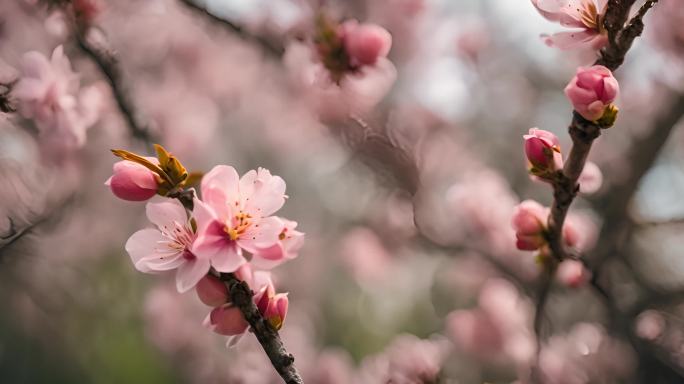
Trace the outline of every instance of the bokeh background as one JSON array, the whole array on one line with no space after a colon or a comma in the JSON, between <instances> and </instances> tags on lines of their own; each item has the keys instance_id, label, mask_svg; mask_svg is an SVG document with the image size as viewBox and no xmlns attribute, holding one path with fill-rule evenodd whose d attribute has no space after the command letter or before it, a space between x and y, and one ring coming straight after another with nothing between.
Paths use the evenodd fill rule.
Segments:
<instances>
[{"instance_id":1,"label":"bokeh background","mask_svg":"<svg viewBox=\"0 0 684 384\"><path fill-rule=\"evenodd\" d=\"M577 67L593 62L594 52L556 50L545 46L538 35L563 29L541 18L528 0L356 0L352 1L260 0L197 0L196 5L241 27L239 33L178 0L124 0L106 2L95 20L96 38L115 52L135 108L161 142L192 170L207 171L217 164L232 164L240 173L263 166L286 180L289 198L282 215L298 222L308 239L298 258L273 271L280 291L289 291L290 311L281 335L308 383L493 383L526 382L537 342L532 327L539 270L532 253L517 251L510 220L515 204L530 197L548 205L552 198L549 186L532 182L527 175L521 137L533 126L557 133L566 152L571 108L562 91ZM26 51L48 54L61 43L83 85L95 86L103 95L98 121L87 132L87 145L68 153L47 154L30 122L14 114L0 114L0 235L0 303L0 383L275 383L280 382L251 334L236 347L227 350L224 338L201 327L208 310L193 293L177 294L172 275L143 275L134 269L123 247L130 234L147 225L143 204L118 201L104 185L115 161L110 147L148 153L150 148L132 136L103 75L76 43L62 11L31 0L0 1L0 81L13 78ZM614 300L607 304L588 285L574 288L555 282L547 305L539 364L549 383L684 382L684 346L682 234L684 213L684 132L673 128L666 145L654 149L650 138L675 126L684 112L684 4L679 0L662 1L645 19L646 28L617 74L621 87L619 123L600 137L590 157L603 170L604 184L596 194L579 198L571 210L582 225L587 259L605 258L601 276ZM389 57L397 76L384 96L359 94L323 96L301 80L302 63L296 52L310 40L313 19L323 10L338 20L352 18L384 26L394 37ZM624 226L630 227L625 236L613 233ZM380 87L371 82L362 93Z\"/></svg>"}]
</instances>

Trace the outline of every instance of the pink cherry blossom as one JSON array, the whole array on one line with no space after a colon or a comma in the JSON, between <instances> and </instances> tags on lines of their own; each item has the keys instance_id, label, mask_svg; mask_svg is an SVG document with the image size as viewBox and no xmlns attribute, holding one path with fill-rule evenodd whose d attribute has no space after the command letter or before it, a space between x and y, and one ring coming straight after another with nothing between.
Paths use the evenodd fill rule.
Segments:
<instances>
[{"instance_id":1,"label":"pink cherry blossom","mask_svg":"<svg viewBox=\"0 0 684 384\"><path fill-rule=\"evenodd\" d=\"M533 173L537 173L541 174L551 172L562 169L563 165L562 155L560 149L560 144L557 136L550 132L536 128L531 128L527 135L523 135L525 142L524 148L527 159L534 169Z\"/></svg>"},{"instance_id":2,"label":"pink cherry blossom","mask_svg":"<svg viewBox=\"0 0 684 384\"><path fill-rule=\"evenodd\" d=\"M270 269L288 260L296 258L300 249L303 247L305 234L296 230L297 222L278 217L281 222L281 231L278 237L278 242L270 247L258 249L253 252L251 263L254 267L261 269Z\"/></svg>"},{"instance_id":3,"label":"pink cherry blossom","mask_svg":"<svg viewBox=\"0 0 684 384\"><path fill-rule=\"evenodd\" d=\"M587 47L597 51L607 44L607 33L603 26L603 20L608 0L530 0L534 6L544 18L550 21L559 23L565 27L573 28L573 31L562 32L551 35L542 34L542 37L546 44L563 50L583 47Z\"/></svg>"},{"instance_id":4,"label":"pink cherry blossom","mask_svg":"<svg viewBox=\"0 0 684 384\"><path fill-rule=\"evenodd\" d=\"M241 179L233 167L220 165L215 167L203 177L201 187L203 200L195 199L194 216L197 222L197 242L194 251L197 255L211 261L212 266L219 272L233 272L248 261L243 257L243 250L254 253L276 245L283 230L282 220L271 215L281 208L285 201L285 183L281 177L271 175L268 170L261 168L247 172Z\"/></svg>"},{"instance_id":5,"label":"pink cherry blossom","mask_svg":"<svg viewBox=\"0 0 684 384\"><path fill-rule=\"evenodd\" d=\"M581 193L586 194L590 194L594 193L600 189L602 185L603 181L603 175L599 167L593 162L587 161L584 168L579 177L578 182Z\"/></svg>"},{"instance_id":6,"label":"pink cherry blossom","mask_svg":"<svg viewBox=\"0 0 684 384\"><path fill-rule=\"evenodd\" d=\"M215 276L211 275L205 275L198 283L196 287L196 291L199 299L205 304L209 306L216 307L223 305L229 301L228 290L225 284Z\"/></svg>"},{"instance_id":7,"label":"pink cherry blossom","mask_svg":"<svg viewBox=\"0 0 684 384\"><path fill-rule=\"evenodd\" d=\"M573 288L577 288L587 283L590 277L589 273L581 262L576 260L566 260L561 262L556 273L556 277L561 284Z\"/></svg>"},{"instance_id":8,"label":"pink cherry blossom","mask_svg":"<svg viewBox=\"0 0 684 384\"><path fill-rule=\"evenodd\" d=\"M23 116L34 121L42 138L61 147L68 148L75 148L83 146L86 140L86 130L97 121L102 97L98 89L94 87L79 89L79 76L72 71L70 62L60 45L53 52L49 60L41 53L32 51L25 54L21 64L22 76L13 91L13 95L17 98L19 110Z\"/></svg>"},{"instance_id":9,"label":"pink cherry blossom","mask_svg":"<svg viewBox=\"0 0 684 384\"><path fill-rule=\"evenodd\" d=\"M612 103L618 95L619 91L619 85L609 68L599 65L588 67L579 67L575 76L565 88L565 93L567 97L571 102L576 112L588 120L593 121L597 120L604 114L606 107Z\"/></svg>"},{"instance_id":10,"label":"pink cherry blossom","mask_svg":"<svg viewBox=\"0 0 684 384\"><path fill-rule=\"evenodd\" d=\"M512 221L512 225L516 232L517 243L516 244L517 248L521 250L536 250L546 243L543 234L546 228L546 221L550 210L533 200L525 200L516 207Z\"/></svg>"},{"instance_id":11,"label":"pink cherry blossom","mask_svg":"<svg viewBox=\"0 0 684 384\"><path fill-rule=\"evenodd\" d=\"M355 20L350 20L342 24L343 38L345 48L352 62L352 66L363 65L374 65L380 57L386 57L390 50L392 42L392 37L386 29L374 24L360 24Z\"/></svg>"},{"instance_id":12,"label":"pink cherry blossom","mask_svg":"<svg viewBox=\"0 0 684 384\"><path fill-rule=\"evenodd\" d=\"M451 313L446 320L446 329L447 333L461 351L481 360L501 364L509 362L524 363L529 361L534 352L534 340L531 330L531 305L521 297L514 286L505 280L499 279L491 279L483 286L478 299L478 307L470 310L458 310Z\"/></svg>"},{"instance_id":13,"label":"pink cherry blossom","mask_svg":"<svg viewBox=\"0 0 684 384\"><path fill-rule=\"evenodd\" d=\"M131 201L144 201L153 197L157 192L159 185L157 175L149 169L142 165L127 160L123 160L114 164L113 169L113 174L105 183L111 190L114 195L121 199ZM150 161L157 161L157 159L149 158Z\"/></svg>"},{"instance_id":14,"label":"pink cherry blossom","mask_svg":"<svg viewBox=\"0 0 684 384\"><path fill-rule=\"evenodd\" d=\"M181 203L176 200L167 200L159 203L148 203L146 207L147 218L158 228L143 229L133 234L127 242L125 248L132 260L136 269L142 272L148 273L176 269L176 285L179 292L185 292L194 287L210 270L210 260L193 252L193 247L196 237L186 213L185 209Z\"/></svg>"}]
</instances>

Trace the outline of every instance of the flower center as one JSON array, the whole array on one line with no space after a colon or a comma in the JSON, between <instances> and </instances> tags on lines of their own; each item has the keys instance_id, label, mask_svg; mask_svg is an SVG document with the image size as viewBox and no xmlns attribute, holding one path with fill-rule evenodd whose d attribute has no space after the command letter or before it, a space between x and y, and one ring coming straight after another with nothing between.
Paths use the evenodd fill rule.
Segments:
<instances>
[{"instance_id":1,"label":"flower center","mask_svg":"<svg viewBox=\"0 0 684 384\"><path fill-rule=\"evenodd\" d=\"M168 247L177 251L183 251L191 245L194 239L194 234L191 229L175 221L173 222L173 228L166 227L162 228L163 235L169 238Z\"/></svg>"},{"instance_id":2,"label":"flower center","mask_svg":"<svg viewBox=\"0 0 684 384\"><path fill-rule=\"evenodd\" d=\"M249 214L242 211L232 219L231 223L227 223L224 229L225 232L230 238L233 241L237 240L252 224L251 220L249 220L253 217Z\"/></svg>"},{"instance_id":3,"label":"flower center","mask_svg":"<svg viewBox=\"0 0 684 384\"><path fill-rule=\"evenodd\" d=\"M594 1L592 0L585 0L582 4L582 8L578 10L580 12L581 18L582 23L589 29L602 33L604 32L603 21L603 16L599 12Z\"/></svg>"}]
</instances>

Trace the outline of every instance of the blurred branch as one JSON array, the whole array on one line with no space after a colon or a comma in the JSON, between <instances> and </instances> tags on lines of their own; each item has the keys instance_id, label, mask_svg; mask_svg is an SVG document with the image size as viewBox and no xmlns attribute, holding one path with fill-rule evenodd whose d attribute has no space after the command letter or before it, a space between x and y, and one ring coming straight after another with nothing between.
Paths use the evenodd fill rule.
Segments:
<instances>
[{"instance_id":1,"label":"blurred branch","mask_svg":"<svg viewBox=\"0 0 684 384\"><path fill-rule=\"evenodd\" d=\"M0 83L0 112L9 113L17 111L12 102L10 94L14 86L18 82L18 78L12 81L7 83Z\"/></svg>"},{"instance_id":2,"label":"blurred branch","mask_svg":"<svg viewBox=\"0 0 684 384\"><path fill-rule=\"evenodd\" d=\"M54 204L54 208L44 212L29 223L22 227L18 228L13 217L8 217L10 225L8 233L0 236L0 260L4 254L4 251L21 239L36 230L36 229L61 213L74 202L76 197L72 195Z\"/></svg>"},{"instance_id":3,"label":"blurred branch","mask_svg":"<svg viewBox=\"0 0 684 384\"><path fill-rule=\"evenodd\" d=\"M594 205L604 218L604 222L599 238L602 239L601 246L596 250L593 262L595 272L597 274L607 259L619 253L618 248L625 244L628 232L629 233L634 221L629 218L628 207L643 177L653 165L657 159L660 152L672 132L684 115L684 93L679 93L668 109L653 122L653 128L649 136L642 139L635 139L624 157L630 172L623 180L610 186L607 192Z\"/></svg>"},{"instance_id":4,"label":"blurred branch","mask_svg":"<svg viewBox=\"0 0 684 384\"><path fill-rule=\"evenodd\" d=\"M215 15L205 8L199 5L192 0L178 0L188 9L192 11L192 12L209 20L215 24L224 27L233 33L247 41L251 41L257 43L263 50L265 52L274 57L278 58L282 57L285 51L284 47L280 44L272 41L264 37L252 34L245 30L245 28L233 22Z\"/></svg>"},{"instance_id":5,"label":"blurred branch","mask_svg":"<svg viewBox=\"0 0 684 384\"><path fill-rule=\"evenodd\" d=\"M652 221L638 221L634 223L636 226L641 228L656 227L679 226L684 225L684 218L674 218L669 220L657 221L658 220Z\"/></svg>"},{"instance_id":6,"label":"blurred branch","mask_svg":"<svg viewBox=\"0 0 684 384\"><path fill-rule=\"evenodd\" d=\"M75 33L77 44L81 51L93 61L101 73L107 80L110 86L118 107L126 122L133 137L137 138L145 142L147 146L150 146L154 139L147 124L143 122L128 89L118 59L114 53L104 47L98 47L88 41L87 34L88 29L83 27L78 27Z\"/></svg>"},{"instance_id":7,"label":"blurred branch","mask_svg":"<svg viewBox=\"0 0 684 384\"><path fill-rule=\"evenodd\" d=\"M245 282L238 279L231 273L221 273L219 277L226 285L230 294L232 303L238 307L250 325L252 331L266 353L272 364L286 384L301 384L304 383L294 365L294 356L286 351L277 331L264 319L253 300L253 293L249 287Z\"/></svg>"}]
</instances>

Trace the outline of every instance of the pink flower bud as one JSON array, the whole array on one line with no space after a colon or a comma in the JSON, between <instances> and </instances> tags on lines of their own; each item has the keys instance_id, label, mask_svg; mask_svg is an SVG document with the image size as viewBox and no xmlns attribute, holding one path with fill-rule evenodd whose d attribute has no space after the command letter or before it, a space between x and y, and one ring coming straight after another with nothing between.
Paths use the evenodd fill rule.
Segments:
<instances>
[{"instance_id":1,"label":"pink flower bud","mask_svg":"<svg viewBox=\"0 0 684 384\"><path fill-rule=\"evenodd\" d=\"M281 328L285 320L287 313L289 305L289 301L288 297L286 293L282 293L276 295L272 297L266 310L263 314L265 319L267 319L272 326L277 330Z\"/></svg>"},{"instance_id":2,"label":"pink flower bud","mask_svg":"<svg viewBox=\"0 0 684 384\"><path fill-rule=\"evenodd\" d=\"M214 276L210 275L207 275L201 279L196 286L196 291L199 298L206 305L213 307L221 306L229 301L227 288L224 283Z\"/></svg>"},{"instance_id":3,"label":"pink flower bud","mask_svg":"<svg viewBox=\"0 0 684 384\"><path fill-rule=\"evenodd\" d=\"M545 242L543 234L546 228L545 224L547 219L549 210L533 200L526 200L519 204L515 210L512 221L512 225L516 233L517 242L516 245L519 250L535 250L541 247Z\"/></svg>"},{"instance_id":4,"label":"pink flower bud","mask_svg":"<svg viewBox=\"0 0 684 384\"><path fill-rule=\"evenodd\" d=\"M73 0L72 4L77 17L81 20L87 23L92 23L99 15L103 9L103 3L99 0Z\"/></svg>"},{"instance_id":5,"label":"pink flower bud","mask_svg":"<svg viewBox=\"0 0 684 384\"><path fill-rule=\"evenodd\" d=\"M588 282L590 275L581 262L576 260L566 260L561 262L556 273L556 277L560 283L572 288L578 288Z\"/></svg>"},{"instance_id":6,"label":"pink flower bud","mask_svg":"<svg viewBox=\"0 0 684 384\"><path fill-rule=\"evenodd\" d=\"M104 183L109 186L115 196L121 199L131 201L144 201L150 199L157 193L158 183L156 174L142 165L127 160L123 160L114 164L113 169L113 175Z\"/></svg>"},{"instance_id":7,"label":"pink flower bud","mask_svg":"<svg viewBox=\"0 0 684 384\"><path fill-rule=\"evenodd\" d=\"M386 57L390 50L392 42L392 38L389 32L380 26L373 24L357 24L356 21L348 21L343 24L344 32L344 42L346 50L353 63L359 65L374 65L379 58Z\"/></svg>"},{"instance_id":8,"label":"pink flower bud","mask_svg":"<svg viewBox=\"0 0 684 384\"><path fill-rule=\"evenodd\" d=\"M576 112L588 120L595 121L602 117L607 106L611 104L617 96L619 91L619 85L609 69L603 66L597 65L590 67L579 67L575 76L565 88L565 94L571 102Z\"/></svg>"},{"instance_id":9,"label":"pink flower bud","mask_svg":"<svg viewBox=\"0 0 684 384\"><path fill-rule=\"evenodd\" d=\"M227 304L220 307L214 308L207 317L204 322L204 325L216 333L223 335L230 336L238 335L243 333L248 329L248 324L238 308L229 304Z\"/></svg>"},{"instance_id":10,"label":"pink flower bud","mask_svg":"<svg viewBox=\"0 0 684 384\"><path fill-rule=\"evenodd\" d=\"M534 173L543 173L552 172L563 168L563 164L562 156L560 150L559 140L553 133L535 128L531 128L527 135L523 136L525 143L525 154L530 164L532 165Z\"/></svg>"}]
</instances>

